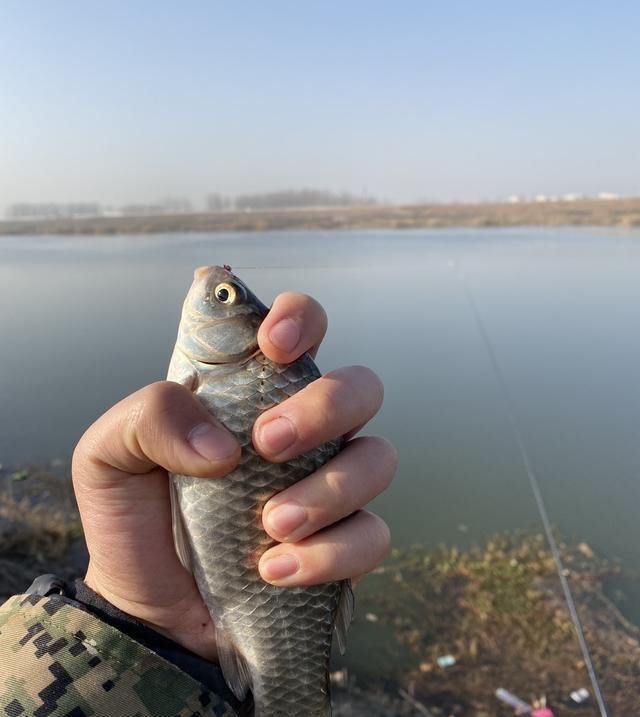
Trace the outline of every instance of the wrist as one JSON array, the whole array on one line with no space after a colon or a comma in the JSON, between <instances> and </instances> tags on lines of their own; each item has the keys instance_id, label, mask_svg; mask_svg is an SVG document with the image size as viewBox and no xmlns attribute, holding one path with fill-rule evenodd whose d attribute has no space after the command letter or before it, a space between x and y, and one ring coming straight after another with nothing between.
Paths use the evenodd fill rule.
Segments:
<instances>
[{"instance_id":1,"label":"wrist","mask_svg":"<svg viewBox=\"0 0 640 717\"><path fill-rule=\"evenodd\" d=\"M124 614L197 655L212 662L217 662L217 653L215 645L215 628L208 611L195 587L179 598L167 600L166 596L154 594L151 599L141 599L141 595L137 595L135 600L126 596L126 586L114 585L111 579L103 577L99 569L90 561L83 583L95 594Z\"/></svg>"},{"instance_id":2,"label":"wrist","mask_svg":"<svg viewBox=\"0 0 640 717\"><path fill-rule=\"evenodd\" d=\"M84 621L95 629L94 618L108 626L172 664L233 706L239 715L250 714L237 701L226 686L219 668L208 660L190 650L156 628L123 611L111 603L80 578L68 583L52 574L37 577L25 593L37 600L44 600L55 609L43 608L51 615L56 614L60 605L85 613ZM103 630L97 630L96 634L108 634Z\"/></svg>"}]
</instances>

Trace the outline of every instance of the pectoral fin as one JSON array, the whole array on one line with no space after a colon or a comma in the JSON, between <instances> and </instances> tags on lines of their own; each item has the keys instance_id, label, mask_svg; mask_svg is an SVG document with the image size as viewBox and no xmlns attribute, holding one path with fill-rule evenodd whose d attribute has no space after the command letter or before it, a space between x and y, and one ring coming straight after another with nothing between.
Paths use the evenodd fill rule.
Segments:
<instances>
[{"instance_id":1,"label":"pectoral fin","mask_svg":"<svg viewBox=\"0 0 640 717\"><path fill-rule=\"evenodd\" d=\"M227 638L221 627L216 626L216 645L220 667L226 682L231 690L238 700L243 701L251 687L251 675L247 662L231 642Z\"/></svg>"},{"instance_id":2,"label":"pectoral fin","mask_svg":"<svg viewBox=\"0 0 640 717\"><path fill-rule=\"evenodd\" d=\"M336 614L334 627L339 649L341 655L345 653L346 649L346 640L347 632L352 621L355 605L355 599L352 587L351 580L346 580L342 582L342 587Z\"/></svg>"},{"instance_id":3,"label":"pectoral fin","mask_svg":"<svg viewBox=\"0 0 640 717\"><path fill-rule=\"evenodd\" d=\"M193 574L193 570L191 560L191 554L187 536L178 502L178 497L174 479L170 476L170 495L171 503L172 525L175 549L179 559L182 564L189 573Z\"/></svg>"}]
</instances>

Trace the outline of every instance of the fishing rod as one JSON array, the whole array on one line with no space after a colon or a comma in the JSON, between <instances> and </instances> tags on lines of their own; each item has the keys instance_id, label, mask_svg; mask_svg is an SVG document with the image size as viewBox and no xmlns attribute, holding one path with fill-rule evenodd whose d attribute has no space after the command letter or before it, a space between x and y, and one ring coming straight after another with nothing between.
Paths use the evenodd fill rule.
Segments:
<instances>
[{"instance_id":1,"label":"fishing rod","mask_svg":"<svg viewBox=\"0 0 640 717\"><path fill-rule=\"evenodd\" d=\"M499 388L506 417L511 428L516 445L535 500L565 599L596 700L601 717L611 717L608 709L598 679L572 592L567 578L568 572L564 566L558 546L554 536L535 470L530 459L530 455L517 419L512 398L506 378L499 362L484 321L470 288L457 264L454 260L450 264L460 280L477 329L490 361Z\"/></svg>"}]
</instances>

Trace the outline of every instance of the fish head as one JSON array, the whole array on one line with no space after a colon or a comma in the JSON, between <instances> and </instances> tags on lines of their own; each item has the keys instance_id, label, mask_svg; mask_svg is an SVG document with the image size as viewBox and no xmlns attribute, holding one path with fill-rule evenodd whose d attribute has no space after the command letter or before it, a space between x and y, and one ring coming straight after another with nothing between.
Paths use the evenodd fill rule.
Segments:
<instances>
[{"instance_id":1,"label":"fish head","mask_svg":"<svg viewBox=\"0 0 640 717\"><path fill-rule=\"evenodd\" d=\"M241 361L256 352L258 348L257 332L269 309L249 290L247 286L226 267L209 266L195 269L193 282L185 300L178 334L177 347L191 359L210 364L227 364Z\"/></svg>"}]
</instances>

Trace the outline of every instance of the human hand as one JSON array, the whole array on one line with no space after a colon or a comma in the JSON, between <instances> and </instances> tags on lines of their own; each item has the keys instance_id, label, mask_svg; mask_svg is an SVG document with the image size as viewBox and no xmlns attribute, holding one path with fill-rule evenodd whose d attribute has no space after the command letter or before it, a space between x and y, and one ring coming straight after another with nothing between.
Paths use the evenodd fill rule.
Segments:
<instances>
[{"instance_id":1,"label":"human hand","mask_svg":"<svg viewBox=\"0 0 640 717\"><path fill-rule=\"evenodd\" d=\"M96 421L82 437L74 453L72 475L90 556L85 582L109 602L204 657L215 660L215 628L191 575L183 568L174 550L167 471L212 479L226 475L236 466L240 453L238 442L184 387L172 382L157 382L125 398ZM395 468L395 450L385 439L372 437L350 439L341 453L316 472L269 500L263 511L263 527L279 543L264 553L258 565L263 579L282 586L308 585L362 575L374 568L388 550L389 532L383 520L361 508L390 484ZM383 387L369 368L353 367L332 371L257 419L252 437L257 451L268 460L282 462L340 435L349 438L379 410ZM327 329L324 310L309 297L288 293L279 296L259 330L260 349L275 362L290 362L306 351L315 352Z\"/></svg>"}]
</instances>

